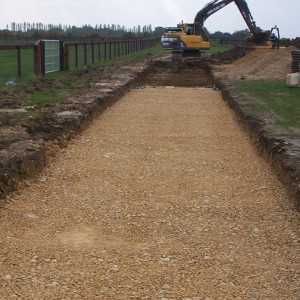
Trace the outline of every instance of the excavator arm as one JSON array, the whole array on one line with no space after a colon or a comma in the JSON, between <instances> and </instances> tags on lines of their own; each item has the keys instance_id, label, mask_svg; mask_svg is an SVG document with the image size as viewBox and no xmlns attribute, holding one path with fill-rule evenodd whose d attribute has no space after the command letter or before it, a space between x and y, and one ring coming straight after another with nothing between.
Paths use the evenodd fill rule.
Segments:
<instances>
[{"instance_id":1,"label":"excavator arm","mask_svg":"<svg viewBox=\"0 0 300 300\"><path fill-rule=\"evenodd\" d=\"M269 36L270 36L270 32L263 32L257 27L249 8L247 2L244 0L213 0L206 5L202 10L197 13L194 24L195 24L195 33L207 37L207 34L205 34L204 23L210 16L222 9L228 5L233 2L236 4L246 23L256 42L259 43L268 40Z\"/></svg>"}]
</instances>

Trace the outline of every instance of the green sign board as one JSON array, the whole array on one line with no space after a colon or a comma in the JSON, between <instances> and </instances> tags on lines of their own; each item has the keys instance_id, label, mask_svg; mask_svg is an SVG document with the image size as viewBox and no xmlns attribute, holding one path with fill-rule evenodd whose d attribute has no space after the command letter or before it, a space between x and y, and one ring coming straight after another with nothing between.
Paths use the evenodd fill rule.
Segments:
<instances>
[{"instance_id":1,"label":"green sign board","mask_svg":"<svg viewBox=\"0 0 300 300\"><path fill-rule=\"evenodd\" d=\"M49 73L54 72L60 71L61 62L60 61L60 41L56 40L43 40L44 46L44 58L45 74Z\"/></svg>"}]
</instances>

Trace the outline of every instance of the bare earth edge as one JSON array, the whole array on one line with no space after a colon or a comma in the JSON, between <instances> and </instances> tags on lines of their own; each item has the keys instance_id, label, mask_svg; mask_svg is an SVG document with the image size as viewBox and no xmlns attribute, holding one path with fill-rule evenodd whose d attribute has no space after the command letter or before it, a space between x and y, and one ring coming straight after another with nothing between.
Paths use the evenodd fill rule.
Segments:
<instances>
[{"instance_id":1,"label":"bare earth edge","mask_svg":"<svg viewBox=\"0 0 300 300\"><path fill-rule=\"evenodd\" d=\"M84 98L82 105L76 105L76 99L71 100L76 108L76 110L73 109L61 111L57 113L55 122L48 128L49 138L47 142L44 140L29 140L12 144L6 152L0 151L0 199L3 199L17 188L19 182L23 179L32 177L38 173L46 166L49 149L58 141L61 146L73 136L87 126L87 125L95 116L102 112L118 100L134 85L144 77L147 73L151 72L151 68L156 60L150 62L124 67L122 72L102 83ZM292 194L292 198L296 207L299 208L300 204L300 142L299 138L291 136L284 132L277 132L272 128L268 127L265 121L254 114L251 105L251 101L238 93L230 82L217 78L211 69L211 74L215 81L216 86L222 91L223 98L235 112L239 119L245 126L261 152L265 155L272 164L276 172Z\"/></svg>"},{"instance_id":2,"label":"bare earth edge","mask_svg":"<svg viewBox=\"0 0 300 300\"><path fill-rule=\"evenodd\" d=\"M290 193L295 206L298 210L300 207L300 137L292 134L283 129L280 130L274 126L269 126L266 120L260 117L259 113L255 113L253 101L245 96L239 93L231 82L216 77L213 71L212 72L216 85L222 92L223 98L233 110L239 119L244 125L260 151L268 160L272 164L273 168L278 175L280 179L285 185Z\"/></svg>"},{"instance_id":3,"label":"bare earth edge","mask_svg":"<svg viewBox=\"0 0 300 300\"><path fill-rule=\"evenodd\" d=\"M145 62L121 67L118 73L112 75L107 80L101 79L98 86L97 85L84 96L70 97L63 103L55 107L31 130L30 139L27 139L13 143L6 148L0 151L0 204L5 203L5 198L11 193L15 191L23 180L36 176L47 164L47 160L57 148L63 146L75 135L88 126L89 122L96 116L102 113L107 108L112 105L123 96L127 93L127 91L146 75L151 70L151 64L148 62Z\"/></svg>"}]
</instances>

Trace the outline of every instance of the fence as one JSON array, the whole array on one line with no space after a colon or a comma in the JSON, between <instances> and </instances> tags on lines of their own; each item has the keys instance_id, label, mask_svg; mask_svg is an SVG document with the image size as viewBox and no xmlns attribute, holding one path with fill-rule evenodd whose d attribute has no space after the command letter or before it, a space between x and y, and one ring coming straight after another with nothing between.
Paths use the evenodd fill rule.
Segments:
<instances>
[{"instance_id":1,"label":"fence","mask_svg":"<svg viewBox=\"0 0 300 300\"><path fill-rule=\"evenodd\" d=\"M40 41L34 44L22 45L0 45L0 83L13 82L20 79L29 79L38 76L42 76L53 71L72 70L99 63L103 63L136 53L145 49L153 47L159 43L158 38L144 38L142 39L118 40L107 40L87 42L71 42L49 41ZM58 43L56 46L54 42Z\"/></svg>"},{"instance_id":2,"label":"fence","mask_svg":"<svg viewBox=\"0 0 300 300\"><path fill-rule=\"evenodd\" d=\"M95 64L95 63L108 61L133 54L148 48L154 47L158 43L158 39L135 39L131 40L114 40L85 43L79 42L65 43L64 48L64 70L67 70L79 68L83 66Z\"/></svg>"}]
</instances>

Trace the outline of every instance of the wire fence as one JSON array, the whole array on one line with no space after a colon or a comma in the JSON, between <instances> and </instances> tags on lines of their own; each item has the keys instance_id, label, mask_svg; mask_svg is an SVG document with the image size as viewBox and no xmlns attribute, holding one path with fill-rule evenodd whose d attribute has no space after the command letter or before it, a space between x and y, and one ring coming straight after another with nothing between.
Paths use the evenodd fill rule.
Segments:
<instances>
[{"instance_id":1,"label":"wire fence","mask_svg":"<svg viewBox=\"0 0 300 300\"><path fill-rule=\"evenodd\" d=\"M87 43L79 42L69 42L64 45L64 70L71 70L81 68L84 66L92 65L98 63L110 61L142 51L146 49L151 48L155 46L159 43L159 39L155 39L143 39L121 40L111 40Z\"/></svg>"},{"instance_id":2,"label":"wire fence","mask_svg":"<svg viewBox=\"0 0 300 300\"><path fill-rule=\"evenodd\" d=\"M59 71L80 69L84 67L116 60L122 57L129 56L146 49L151 48L159 44L159 38L145 38L141 39L119 40L106 40L87 42L60 42L59 62L60 66ZM45 42L39 41L40 42L23 45L0 45L0 84L14 85L17 80L27 80L46 75L45 68L45 62L47 58L45 55Z\"/></svg>"}]
</instances>

